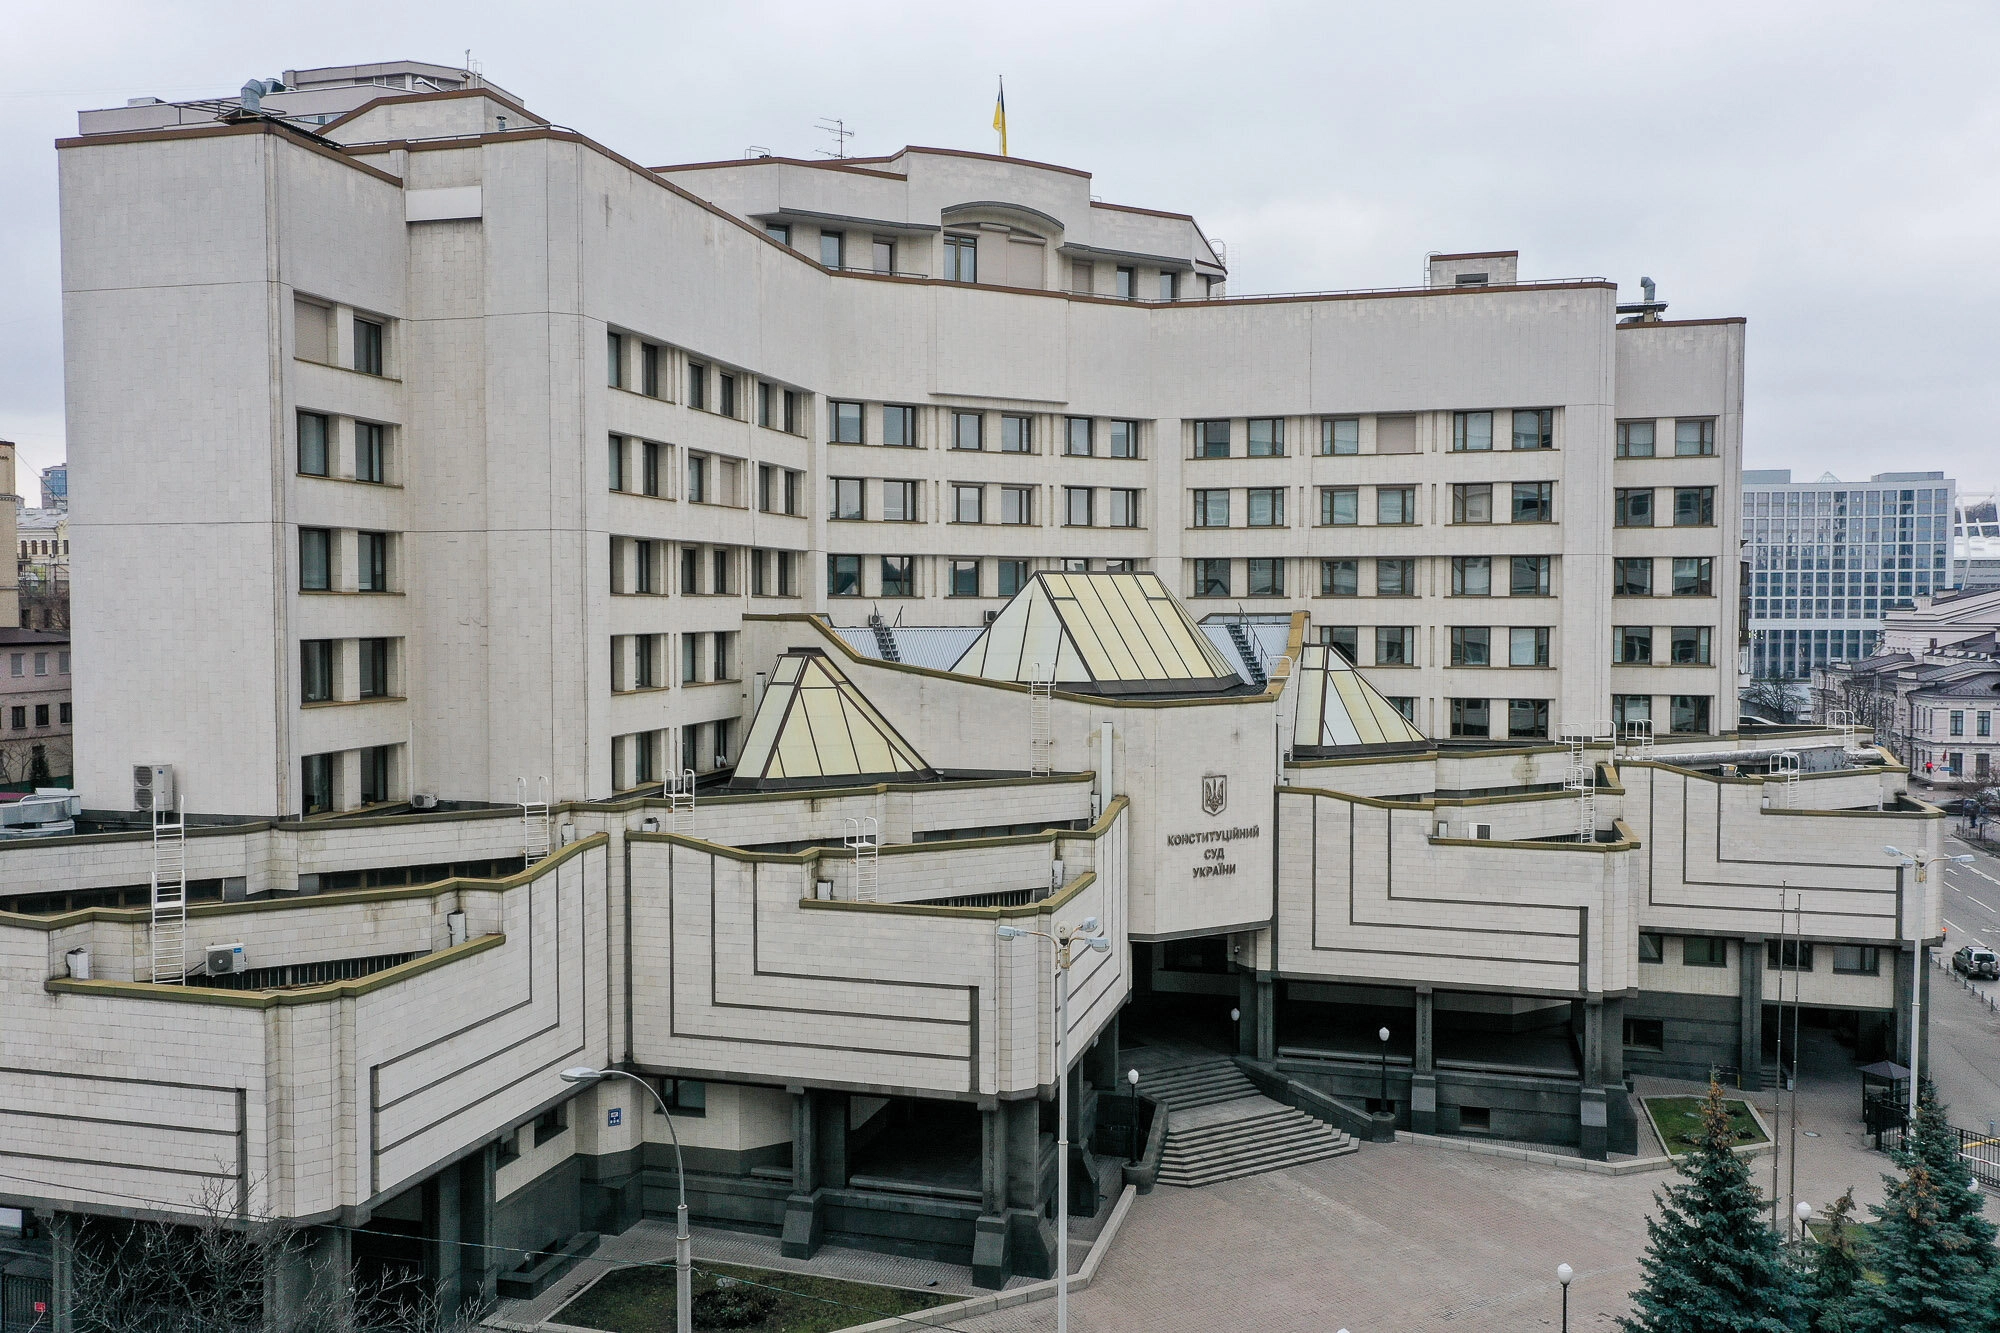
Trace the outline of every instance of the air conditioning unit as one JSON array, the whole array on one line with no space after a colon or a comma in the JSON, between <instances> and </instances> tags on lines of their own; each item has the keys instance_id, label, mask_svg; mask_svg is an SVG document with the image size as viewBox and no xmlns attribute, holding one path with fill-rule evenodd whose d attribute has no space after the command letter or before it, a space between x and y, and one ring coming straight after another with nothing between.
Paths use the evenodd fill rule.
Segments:
<instances>
[{"instance_id":1,"label":"air conditioning unit","mask_svg":"<svg viewBox=\"0 0 2000 1333\"><path fill-rule=\"evenodd\" d=\"M997 618L1000 612L996 609L989 609L984 612L984 620L986 624L992 624Z\"/></svg>"},{"instance_id":2,"label":"air conditioning unit","mask_svg":"<svg viewBox=\"0 0 2000 1333\"><path fill-rule=\"evenodd\" d=\"M659 833L661 826L660 820L656 817L648 817L641 820L641 833Z\"/></svg>"},{"instance_id":3,"label":"air conditioning unit","mask_svg":"<svg viewBox=\"0 0 2000 1333\"><path fill-rule=\"evenodd\" d=\"M244 945L240 942L205 946L206 968L209 976L235 975L245 971Z\"/></svg>"},{"instance_id":4,"label":"air conditioning unit","mask_svg":"<svg viewBox=\"0 0 2000 1333\"><path fill-rule=\"evenodd\" d=\"M1061 859L1054 859L1051 868L1050 885L1051 889L1060 889L1066 882L1066 871L1065 862Z\"/></svg>"},{"instance_id":5,"label":"air conditioning unit","mask_svg":"<svg viewBox=\"0 0 2000 1333\"><path fill-rule=\"evenodd\" d=\"M1450 827L1448 821L1437 821L1435 828L1435 836L1441 838L1446 838L1450 836Z\"/></svg>"},{"instance_id":6,"label":"air conditioning unit","mask_svg":"<svg viewBox=\"0 0 2000 1333\"><path fill-rule=\"evenodd\" d=\"M1477 823L1472 826L1472 838L1480 840L1490 840L1492 836L1492 826L1487 823Z\"/></svg>"},{"instance_id":7,"label":"air conditioning unit","mask_svg":"<svg viewBox=\"0 0 2000 1333\"><path fill-rule=\"evenodd\" d=\"M87 981L92 979L91 962L91 953L86 947L69 950L65 955L66 966L69 977L76 980Z\"/></svg>"},{"instance_id":8,"label":"air conditioning unit","mask_svg":"<svg viewBox=\"0 0 2000 1333\"><path fill-rule=\"evenodd\" d=\"M169 764L139 764L133 768L133 808L142 812L175 809L174 767Z\"/></svg>"},{"instance_id":9,"label":"air conditioning unit","mask_svg":"<svg viewBox=\"0 0 2000 1333\"><path fill-rule=\"evenodd\" d=\"M438 805L439 798L434 794L413 794L410 799L412 809L424 811L435 810Z\"/></svg>"},{"instance_id":10,"label":"air conditioning unit","mask_svg":"<svg viewBox=\"0 0 2000 1333\"><path fill-rule=\"evenodd\" d=\"M448 913L446 917L448 944L454 947L465 943L468 938L467 916L463 910Z\"/></svg>"}]
</instances>

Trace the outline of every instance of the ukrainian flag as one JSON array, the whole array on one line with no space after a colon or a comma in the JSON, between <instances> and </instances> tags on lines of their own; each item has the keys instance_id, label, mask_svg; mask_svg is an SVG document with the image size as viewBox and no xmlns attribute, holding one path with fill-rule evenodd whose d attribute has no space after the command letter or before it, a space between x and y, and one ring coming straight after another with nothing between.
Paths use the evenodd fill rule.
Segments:
<instances>
[{"instance_id":1,"label":"ukrainian flag","mask_svg":"<svg viewBox=\"0 0 2000 1333\"><path fill-rule=\"evenodd\" d=\"M1004 100L1004 77L1000 81L992 125L999 134L1000 155L1008 155L1006 114Z\"/></svg>"}]
</instances>

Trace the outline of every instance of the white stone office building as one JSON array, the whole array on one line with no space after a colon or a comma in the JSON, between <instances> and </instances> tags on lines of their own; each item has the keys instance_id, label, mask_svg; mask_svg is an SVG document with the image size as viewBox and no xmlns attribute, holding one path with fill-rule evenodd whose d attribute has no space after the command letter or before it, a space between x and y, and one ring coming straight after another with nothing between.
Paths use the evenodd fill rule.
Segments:
<instances>
[{"instance_id":1,"label":"white stone office building","mask_svg":"<svg viewBox=\"0 0 2000 1333\"><path fill-rule=\"evenodd\" d=\"M1908 796L1903 764L1836 731L1785 737L1804 772L1771 778L1772 748L1730 732L1743 323L1620 318L1607 281L1520 282L1513 254L1437 256L1424 289L1275 299L1238 296L1190 217L1094 202L1080 171L916 148L886 158L645 168L484 88L381 95L309 131L265 113L88 134L61 144L79 683L79 835L0 841L1 1202L39 1220L57 1261L113 1218L170 1214L205 1190L301 1224L366 1271L415 1271L474 1301L536 1278L529 1250L671 1208L666 1127L631 1088L564 1084L565 1065L617 1065L653 1080L676 1110L701 1224L769 1229L802 1254L828 1238L959 1259L989 1282L1048 1270L1054 1217L1092 1209L1133 1146L1137 1179L1207 1179L1158 1114L1134 1146L1115 1097L1127 1024L1159 1053L1208 1049L1323 1135L1404 1127L1568 1144L1596 1157L1637 1143L1626 1070L1765 1078L1779 886L1803 881L1801 994L1863 1054L1907 1051L1909 987L1940 931L1936 895L1879 851L1935 852L1939 812ZM156 844L136 810L134 765L171 764L192 901L183 945L151 907ZM1090 919L1110 943L1073 969L1065 1070L1042 946L994 933ZM1074 1089L1077 1192L1054 1199L1059 1078ZM1377 1026L1394 1032L1383 1098ZM1175 1104L1168 1073L1139 1102Z\"/></svg>"},{"instance_id":2,"label":"white stone office building","mask_svg":"<svg viewBox=\"0 0 2000 1333\"><path fill-rule=\"evenodd\" d=\"M1789 469L1743 471L1743 541L1750 582L1748 674L1753 680L1807 682L1817 667L1869 657L1876 652L1884 619L1895 610L1956 586L1953 533L1955 483L1939 472L1879 473L1864 483L1842 482L1828 474L1812 482L1794 482Z\"/></svg>"}]
</instances>

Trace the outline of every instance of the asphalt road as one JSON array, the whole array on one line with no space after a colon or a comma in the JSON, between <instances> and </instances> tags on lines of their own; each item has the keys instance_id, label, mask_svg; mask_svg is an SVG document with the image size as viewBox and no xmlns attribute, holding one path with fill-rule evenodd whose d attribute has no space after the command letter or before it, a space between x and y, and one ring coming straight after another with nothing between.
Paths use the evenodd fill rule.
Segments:
<instances>
[{"instance_id":1,"label":"asphalt road","mask_svg":"<svg viewBox=\"0 0 2000 1333\"><path fill-rule=\"evenodd\" d=\"M1941 868L1947 888L1943 898L1943 913L1948 933L1945 949L1947 956L1966 944L1975 943L2000 952L2000 859L1947 833L1942 850L1949 856L1972 855L1975 859L1972 864L1945 863ZM1997 982L1985 979L1974 984L1981 994L1995 992Z\"/></svg>"}]
</instances>

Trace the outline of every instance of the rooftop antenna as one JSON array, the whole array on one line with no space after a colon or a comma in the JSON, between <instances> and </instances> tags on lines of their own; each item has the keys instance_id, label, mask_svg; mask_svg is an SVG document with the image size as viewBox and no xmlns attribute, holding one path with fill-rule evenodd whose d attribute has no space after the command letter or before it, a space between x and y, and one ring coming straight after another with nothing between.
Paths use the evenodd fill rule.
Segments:
<instances>
[{"instance_id":1,"label":"rooftop antenna","mask_svg":"<svg viewBox=\"0 0 2000 1333\"><path fill-rule=\"evenodd\" d=\"M836 147L832 150L816 150L820 155L838 159L846 158L847 141L853 137L855 132L846 129L843 119L822 117L816 123L818 128L832 137Z\"/></svg>"},{"instance_id":2,"label":"rooftop antenna","mask_svg":"<svg viewBox=\"0 0 2000 1333\"><path fill-rule=\"evenodd\" d=\"M468 76L468 86L483 86L482 69L479 63L474 59L471 48L466 48L464 52L464 61L463 72Z\"/></svg>"}]
</instances>

